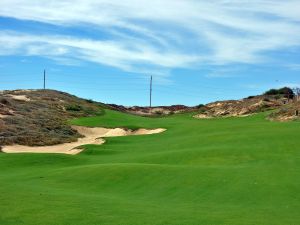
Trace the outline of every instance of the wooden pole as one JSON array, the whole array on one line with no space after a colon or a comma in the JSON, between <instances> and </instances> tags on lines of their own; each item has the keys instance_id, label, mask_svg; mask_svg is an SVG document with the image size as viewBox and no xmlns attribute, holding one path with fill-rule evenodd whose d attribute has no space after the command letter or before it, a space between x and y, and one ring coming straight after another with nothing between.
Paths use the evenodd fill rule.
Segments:
<instances>
[{"instance_id":1,"label":"wooden pole","mask_svg":"<svg viewBox=\"0 0 300 225\"><path fill-rule=\"evenodd\" d=\"M44 68L44 77L43 88L45 91L46 87L46 70Z\"/></svg>"},{"instance_id":2,"label":"wooden pole","mask_svg":"<svg viewBox=\"0 0 300 225\"><path fill-rule=\"evenodd\" d=\"M152 102L152 77L151 75L150 82L150 112L151 114Z\"/></svg>"}]
</instances>

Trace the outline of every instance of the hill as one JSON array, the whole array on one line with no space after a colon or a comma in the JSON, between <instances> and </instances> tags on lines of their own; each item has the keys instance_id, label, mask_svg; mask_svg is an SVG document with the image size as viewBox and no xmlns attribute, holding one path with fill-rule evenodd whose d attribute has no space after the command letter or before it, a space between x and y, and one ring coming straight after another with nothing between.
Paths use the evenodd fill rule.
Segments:
<instances>
[{"instance_id":1,"label":"hill","mask_svg":"<svg viewBox=\"0 0 300 225\"><path fill-rule=\"evenodd\" d=\"M255 96L239 100L219 101L208 104L200 108L201 113L194 117L199 118L210 118L214 117L235 116L245 116L260 112L261 112L273 109L280 108L284 103L288 99L282 98L277 99L272 96L265 96Z\"/></svg>"},{"instance_id":2,"label":"hill","mask_svg":"<svg viewBox=\"0 0 300 225\"><path fill-rule=\"evenodd\" d=\"M112 104L107 105L111 107L111 109L112 109L123 112L134 114L134 115L149 116L169 115L177 113L183 113L197 111L198 107L191 107L183 105L160 106L150 107L152 108L148 107L135 106L127 107L120 105Z\"/></svg>"},{"instance_id":3,"label":"hill","mask_svg":"<svg viewBox=\"0 0 300 225\"><path fill-rule=\"evenodd\" d=\"M71 118L96 115L103 113L102 105L93 101L82 99L66 93L52 90L17 90L13 91L4 91L0 92L0 145L19 144L32 146L37 145L51 145L68 142L75 141L80 135L77 131L71 128L71 126L66 122Z\"/></svg>"},{"instance_id":4,"label":"hill","mask_svg":"<svg viewBox=\"0 0 300 225\"><path fill-rule=\"evenodd\" d=\"M66 93L53 90L24 90L4 91L0 92L0 146L15 144L34 146L56 145L62 143L74 142L82 135L72 128L68 122L71 118L88 117L103 114L105 108L136 115L149 116L157 116L170 115L178 113L196 112L195 118L207 118L237 116L247 116L252 114L269 110L275 110L267 117L270 119L284 121L298 119L297 113L300 109L300 105L298 101L288 101L288 97L286 93L290 93L291 90L287 88L277 90L273 89L267 92L263 95L249 97L241 100L221 101L195 107L191 107L180 105L152 107L138 107L140 106L127 107L119 105L98 103L91 100L82 99Z\"/></svg>"},{"instance_id":5,"label":"hill","mask_svg":"<svg viewBox=\"0 0 300 225\"><path fill-rule=\"evenodd\" d=\"M231 117L248 116L253 114L272 110L273 112L268 115L268 118L272 120L284 121L300 119L299 118L298 112L300 109L299 97L293 94L293 91L289 88L282 88L278 89L272 89L266 92L262 95L255 96L251 96L240 100L219 101L200 106L199 109L200 113L194 116L197 118L203 118L226 117Z\"/></svg>"},{"instance_id":6,"label":"hill","mask_svg":"<svg viewBox=\"0 0 300 225\"><path fill-rule=\"evenodd\" d=\"M111 104L108 105L111 109L136 115L147 116L151 116L170 115L178 113L196 112L195 118L231 117L248 116L257 113L274 110L274 112L268 115L268 119L282 121L286 121L300 119L297 112L300 110L299 97L291 88L284 87L277 89L271 89L267 91L262 95L252 96L239 100L228 100L212 102L205 105L200 104L200 105L191 107L183 105L161 106L151 107L144 107L138 106L126 107L121 105Z\"/></svg>"}]
</instances>

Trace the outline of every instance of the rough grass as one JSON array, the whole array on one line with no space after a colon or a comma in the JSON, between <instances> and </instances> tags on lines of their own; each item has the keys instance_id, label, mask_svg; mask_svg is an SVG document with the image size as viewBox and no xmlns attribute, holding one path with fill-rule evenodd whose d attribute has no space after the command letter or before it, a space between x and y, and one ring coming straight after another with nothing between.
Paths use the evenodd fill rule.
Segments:
<instances>
[{"instance_id":1,"label":"rough grass","mask_svg":"<svg viewBox=\"0 0 300 225\"><path fill-rule=\"evenodd\" d=\"M86 126L168 128L166 132L154 135L107 138L107 142L102 146L88 145L85 151L75 156L52 154L0 154L0 224L4 224L81 225L91 224L112 225L286 225L300 224L300 193L299 122L278 123L265 120L265 114L242 118L230 118L203 120L194 119L190 114L159 118L148 118L129 115L107 110L104 116L77 119L72 123Z\"/></svg>"}]
</instances>

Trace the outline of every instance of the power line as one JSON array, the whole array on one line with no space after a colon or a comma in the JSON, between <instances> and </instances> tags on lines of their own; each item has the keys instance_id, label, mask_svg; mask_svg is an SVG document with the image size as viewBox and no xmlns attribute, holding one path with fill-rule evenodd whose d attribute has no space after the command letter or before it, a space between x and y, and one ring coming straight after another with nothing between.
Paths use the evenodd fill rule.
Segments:
<instances>
[{"instance_id":1,"label":"power line","mask_svg":"<svg viewBox=\"0 0 300 225\"><path fill-rule=\"evenodd\" d=\"M18 76L10 75L2 76L0 86L6 86L7 83L16 87L24 88L24 83L30 82L30 84L25 86L33 88L40 85L43 82L43 89L46 89L46 86L56 89L67 90L76 90L99 91L99 87L95 87L101 85L103 94L111 93L113 94L138 92L147 98L149 93L149 102L150 110L151 112L153 98L152 94L153 76L150 76L150 87L145 89L145 85L149 82L149 76L139 77L134 77L118 80L118 82L111 82L104 77L99 76L99 81L88 81L92 79L79 80L82 76L78 77L78 80L66 74L53 74L49 77L46 73L46 69L43 70L43 78L41 74L35 79L38 74L25 75L19 76L22 79L18 80ZM238 91L243 91L243 88L231 87L218 87L214 85L213 86L199 85L192 87L185 86L184 84L174 84L167 86L156 84L155 95L161 94L169 96L178 96L188 98L199 99L207 96L211 98L214 95L218 96L224 94L232 96ZM20 86L23 82L23 87ZM40 81L42 77L43 81Z\"/></svg>"},{"instance_id":2,"label":"power line","mask_svg":"<svg viewBox=\"0 0 300 225\"><path fill-rule=\"evenodd\" d=\"M53 77L57 77L58 78L62 76L71 78L71 75L67 74L62 74L58 75L56 74L52 74L50 80L47 76L46 82L50 81L59 82L66 84L67 81L68 85L70 83L78 83L82 84L84 83L89 84L92 82L86 81L81 81L83 80L77 81L77 82L73 80L74 76L73 76L72 80L66 81L64 81L53 79ZM229 92L239 91L243 90L242 88L234 87L222 87L206 85L197 85L197 87L203 89L203 88L207 89L211 89ZM131 79L121 83L130 84L137 84L137 85L145 83L147 81L143 78L139 77L132 78ZM4 82L9 82L8 78L11 78L16 77L16 82L21 80L17 79L17 77L38 76L37 75L37 74L32 74L28 75L7 75L2 78ZM192 88L189 87L187 92L194 92L203 93L199 90L196 90ZM187 90L183 87L176 85L176 90L182 89L180 90L185 91ZM159 85L160 88L173 89L174 85L173 84L171 88L161 85ZM99 84L104 85L103 81L99 82L93 80L93 84ZM24 81L35 81L32 79L24 79ZM119 86L123 85L125 84L120 84L115 86ZM109 86L113 84L109 83L108 82ZM137 82L137 81L141 81L142 82ZM45 70L44 73L46 72Z\"/></svg>"}]
</instances>

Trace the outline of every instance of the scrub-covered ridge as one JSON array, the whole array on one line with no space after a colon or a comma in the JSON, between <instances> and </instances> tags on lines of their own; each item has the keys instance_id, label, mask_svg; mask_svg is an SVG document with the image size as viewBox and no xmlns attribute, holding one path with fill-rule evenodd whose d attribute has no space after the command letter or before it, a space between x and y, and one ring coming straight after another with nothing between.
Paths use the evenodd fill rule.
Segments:
<instances>
[{"instance_id":1,"label":"scrub-covered ridge","mask_svg":"<svg viewBox=\"0 0 300 225\"><path fill-rule=\"evenodd\" d=\"M75 141L81 136L76 130L72 129L70 125L67 122L68 119L85 116L97 115L103 113L103 111L100 104L89 100L82 99L66 93L52 90L17 90L13 91L4 91L0 92L0 145L20 144L21 145L38 146L51 145Z\"/></svg>"}]
</instances>

